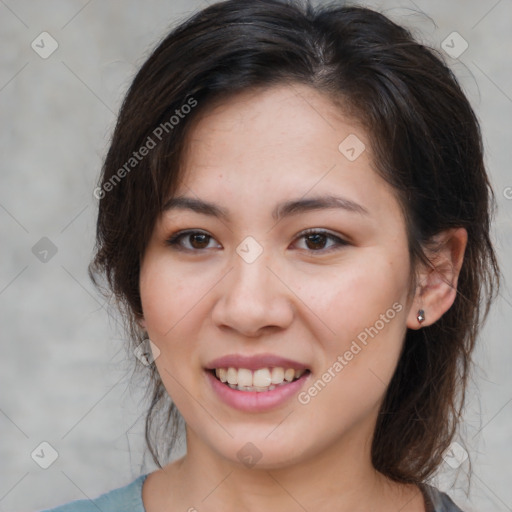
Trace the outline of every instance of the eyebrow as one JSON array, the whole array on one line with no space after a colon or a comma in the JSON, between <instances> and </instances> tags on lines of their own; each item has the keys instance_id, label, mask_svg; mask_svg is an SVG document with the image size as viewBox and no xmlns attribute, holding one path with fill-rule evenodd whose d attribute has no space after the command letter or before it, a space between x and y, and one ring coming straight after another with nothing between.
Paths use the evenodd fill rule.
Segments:
<instances>
[{"instance_id":1,"label":"eyebrow","mask_svg":"<svg viewBox=\"0 0 512 512\"><path fill-rule=\"evenodd\" d=\"M277 221L289 216L310 211L324 209L332 209L336 208L364 215L369 215L368 210L361 205L346 198L330 195L325 195L302 199L290 200L278 204L272 212L272 217ZM228 221L230 217L229 210L214 203L191 197L181 196L169 199L164 205L163 212L175 209L187 209L202 214L211 216Z\"/></svg>"}]
</instances>

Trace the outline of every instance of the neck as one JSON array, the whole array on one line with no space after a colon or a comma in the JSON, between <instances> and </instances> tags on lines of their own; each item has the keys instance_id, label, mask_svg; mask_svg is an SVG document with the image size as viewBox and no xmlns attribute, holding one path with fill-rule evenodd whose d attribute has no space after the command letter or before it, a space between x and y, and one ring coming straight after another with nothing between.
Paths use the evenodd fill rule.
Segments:
<instances>
[{"instance_id":1,"label":"neck","mask_svg":"<svg viewBox=\"0 0 512 512\"><path fill-rule=\"evenodd\" d=\"M249 512L265 510L272 511L335 510L341 512L360 510L396 511L398 507L402 512L423 511L423 499L418 488L394 483L373 468L371 461L371 435L348 436L334 445L326 440L326 449L312 457L300 453L300 447L297 447L298 462L277 467L261 467L257 464L250 468L222 457L201 442L190 430L187 434L187 455L165 468L167 475L169 503L179 503L183 510L193 510L210 511L223 510L227 512L242 510Z\"/></svg>"}]
</instances>

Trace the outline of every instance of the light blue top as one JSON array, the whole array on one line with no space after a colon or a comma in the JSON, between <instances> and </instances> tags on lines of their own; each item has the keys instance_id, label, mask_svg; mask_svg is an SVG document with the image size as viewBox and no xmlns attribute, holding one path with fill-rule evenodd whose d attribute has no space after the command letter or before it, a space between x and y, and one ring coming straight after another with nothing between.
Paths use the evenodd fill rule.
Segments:
<instances>
[{"instance_id":1,"label":"light blue top","mask_svg":"<svg viewBox=\"0 0 512 512\"><path fill-rule=\"evenodd\" d=\"M76 500L52 509L45 510L40 512L145 512L142 499L142 487L148 473L140 476L132 482L124 487L118 488L103 494L96 498L91 500ZM421 486L427 503L427 512L463 512L453 502L448 495L429 485L424 484Z\"/></svg>"},{"instance_id":2,"label":"light blue top","mask_svg":"<svg viewBox=\"0 0 512 512\"><path fill-rule=\"evenodd\" d=\"M137 512L145 512L142 499L142 487L148 473L140 476L128 485L109 491L92 500L84 499L72 501L52 509L45 510L40 512Z\"/></svg>"}]
</instances>

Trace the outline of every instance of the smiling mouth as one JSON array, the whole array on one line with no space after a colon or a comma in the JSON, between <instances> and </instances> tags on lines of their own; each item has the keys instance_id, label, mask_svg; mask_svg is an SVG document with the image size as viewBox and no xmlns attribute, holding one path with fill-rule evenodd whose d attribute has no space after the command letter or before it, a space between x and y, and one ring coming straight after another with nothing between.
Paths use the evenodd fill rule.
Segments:
<instances>
[{"instance_id":1,"label":"smiling mouth","mask_svg":"<svg viewBox=\"0 0 512 512\"><path fill-rule=\"evenodd\" d=\"M262 392L271 391L279 387L287 385L297 380L310 371L306 369L300 369L277 367L258 369L254 371L244 368L239 368L230 367L226 368L216 368L209 371L216 379L232 389L240 391L251 392Z\"/></svg>"}]
</instances>

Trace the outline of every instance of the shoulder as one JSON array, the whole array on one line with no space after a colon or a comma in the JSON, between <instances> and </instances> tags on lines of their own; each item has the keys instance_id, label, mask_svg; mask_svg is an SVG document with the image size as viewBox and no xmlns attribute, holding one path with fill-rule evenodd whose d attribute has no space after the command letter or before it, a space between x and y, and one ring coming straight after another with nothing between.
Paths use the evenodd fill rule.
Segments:
<instances>
[{"instance_id":1,"label":"shoulder","mask_svg":"<svg viewBox=\"0 0 512 512\"><path fill-rule=\"evenodd\" d=\"M463 512L452 500L447 494L439 490L434 487L427 484L423 484L420 486L425 498L427 505L427 512Z\"/></svg>"},{"instance_id":2,"label":"shoulder","mask_svg":"<svg viewBox=\"0 0 512 512\"><path fill-rule=\"evenodd\" d=\"M126 512L128 509L132 512L145 512L142 499L142 488L144 481L148 475L143 474L127 485L107 492L92 500L87 499L75 500L52 509L45 510L40 512L98 512L99 509L103 512Z\"/></svg>"}]
</instances>

